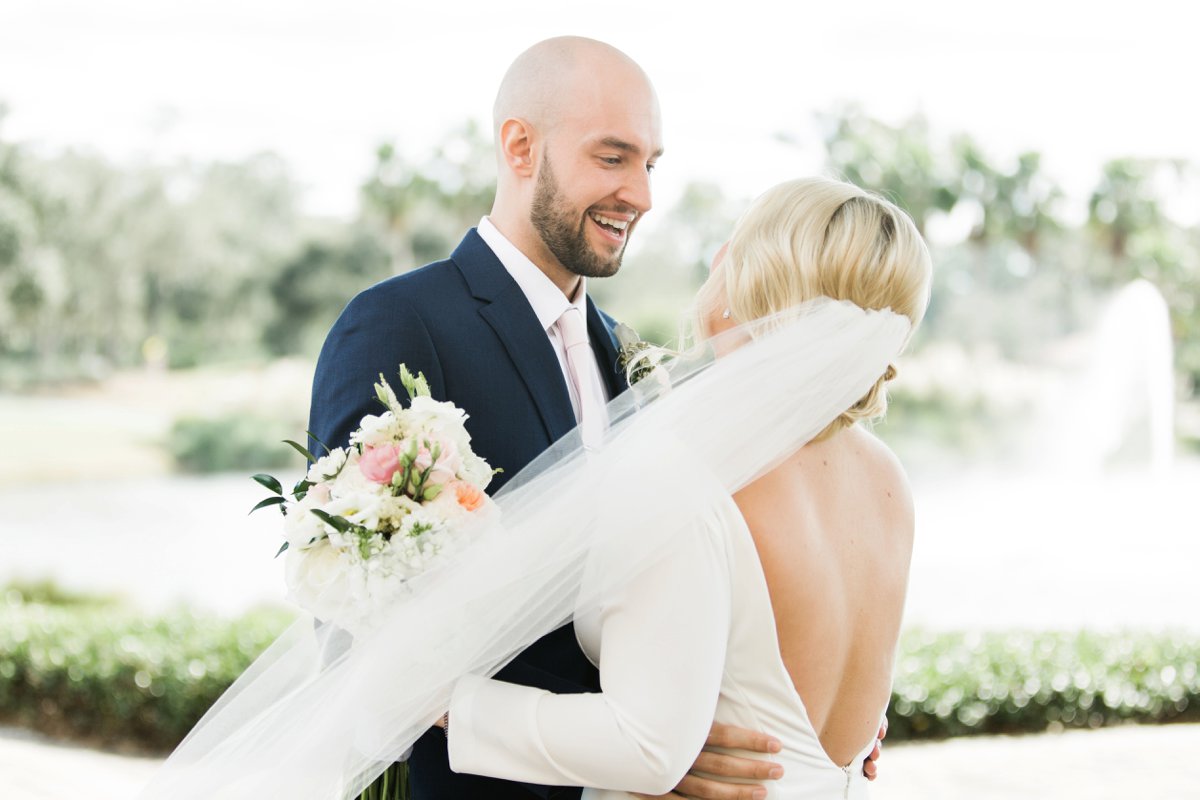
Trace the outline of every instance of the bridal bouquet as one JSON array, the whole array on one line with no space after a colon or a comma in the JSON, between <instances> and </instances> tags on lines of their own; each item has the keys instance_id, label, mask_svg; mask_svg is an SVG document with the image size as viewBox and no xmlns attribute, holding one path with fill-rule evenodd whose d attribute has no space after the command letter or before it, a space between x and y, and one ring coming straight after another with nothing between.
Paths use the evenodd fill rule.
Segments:
<instances>
[{"instance_id":1,"label":"bridal bouquet","mask_svg":"<svg viewBox=\"0 0 1200 800\"><path fill-rule=\"evenodd\" d=\"M350 445L317 458L295 442L287 442L312 462L305 478L295 485L289 501L275 477L259 473L253 479L275 494L252 510L276 504L284 514L286 576L289 598L321 620L335 624L353 634L368 631L390 603L407 590L407 581L438 565L464 544L471 526L497 511L484 490L494 474L489 464L473 452L465 426L466 414L453 404L434 400L423 374L415 377L401 364L399 377L411 401L406 409L382 375L374 389L385 410L379 415L366 415L350 437Z\"/></svg>"}]
</instances>

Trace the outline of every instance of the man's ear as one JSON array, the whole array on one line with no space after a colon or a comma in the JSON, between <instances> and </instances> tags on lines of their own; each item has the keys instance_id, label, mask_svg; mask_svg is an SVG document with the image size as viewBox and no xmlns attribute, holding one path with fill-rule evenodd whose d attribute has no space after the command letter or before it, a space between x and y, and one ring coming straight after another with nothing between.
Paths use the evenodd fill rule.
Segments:
<instances>
[{"instance_id":1,"label":"man's ear","mask_svg":"<svg viewBox=\"0 0 1200 800\"><path fill-rule=\"evenodd\" d=\"M534 173L534 159L533 155L535 131L527 121L517 118L509 118L502 123L499 133L500 146L504 162L513 173L520 177L531 177Z\"/></svg>"}]
</instances>

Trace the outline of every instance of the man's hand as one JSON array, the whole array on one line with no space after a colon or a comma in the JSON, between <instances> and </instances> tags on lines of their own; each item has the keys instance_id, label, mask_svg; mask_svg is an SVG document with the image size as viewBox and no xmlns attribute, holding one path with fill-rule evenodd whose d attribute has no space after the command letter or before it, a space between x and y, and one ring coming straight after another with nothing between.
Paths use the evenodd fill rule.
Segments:
<instances>
[{"instance_id":1,"label":"man's hand","mask_svg":"<svg viewBox=\"0 0 1200 800\"><path fill-rule=\"evenodd\" d=\"M704 800L761 800L766 797L766 789L757 783L740 783L724 782L721 778L736 778L756 781L775 780L783 776L783 766L769 761L728 755L723 753L711 752L709 748L739 749L760 753L773 753L781 751L781 742L767 734L714 722L704 748L689 772L672 792L658 797L679 800L686 798L698 798ZM648 795L635 795L646 800L654 800ZM704 773L712 777L702 777L695 773Z\"/></svg>"},{"instance_id":2,"label":"man's hand","mask_svg":"<svg viewBox=\"0 0 1200 800\"><path fill-rule=\"evenodd\" d=\"M888 724L885 716L878 732L877 741L869 756L864 760L863 771L864 776L870 781L874 781L877 776L877 761L881 754L882 741L886 736Z\"/></svg>"}]
</instances>

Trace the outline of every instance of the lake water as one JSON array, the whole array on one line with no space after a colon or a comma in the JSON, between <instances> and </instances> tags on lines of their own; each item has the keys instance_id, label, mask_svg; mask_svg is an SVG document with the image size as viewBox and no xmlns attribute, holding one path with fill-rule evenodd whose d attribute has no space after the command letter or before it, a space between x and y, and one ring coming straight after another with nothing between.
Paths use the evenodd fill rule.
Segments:
<instances>
[{"instance_id":1,"label":"lake water","mask_svg":"<svg viewBox=\"0 0 1200 800\"><path fill-rule=\"evenodd\" d=\"M1065 474L1005 471L913 476L918 523L906 623L941 628L1199 628L1200 584L1194 573L1200 561L1200 524L1194 499L1200 486L1200 462L1185 462L1166 477L1139 475L1076 477ZM276 511L245 512L266 493L242 474L211 477L171 477L114 482L33 485L0 489L0 579L50 577L67 587L122 594L152 610L181 602L231 615L262 602L284 603L281 560L272 559L281 541Z\"/></svg>"}]
</instances>

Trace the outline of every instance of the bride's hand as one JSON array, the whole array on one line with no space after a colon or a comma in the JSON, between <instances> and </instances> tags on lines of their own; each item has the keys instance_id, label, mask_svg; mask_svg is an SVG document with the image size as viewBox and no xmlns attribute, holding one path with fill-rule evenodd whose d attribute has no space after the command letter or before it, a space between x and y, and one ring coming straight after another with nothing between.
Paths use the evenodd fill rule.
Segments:
<instances>
[{"instance_id":1,"label":"bride's hand","mask_svg":"<svg viewBox=\"0 0 1200 800\"><path fill-rule=\"evenodd\" d=\"M775 780L783 776L783 766L769 761L739 757L710 751L709 748L737 749L767 754L781 751L781 742L767 734L714 722L705 745L689 772L671 793L653 797L680 800L687 798L698 798L702 800L762 800L766 795L766 789L758 784L723 782L723 777L758 781ZM649 795L634 795L645 800L653 800Z\"/></svg>"}]
</instances>

